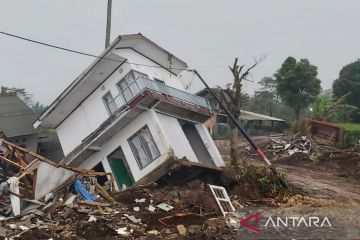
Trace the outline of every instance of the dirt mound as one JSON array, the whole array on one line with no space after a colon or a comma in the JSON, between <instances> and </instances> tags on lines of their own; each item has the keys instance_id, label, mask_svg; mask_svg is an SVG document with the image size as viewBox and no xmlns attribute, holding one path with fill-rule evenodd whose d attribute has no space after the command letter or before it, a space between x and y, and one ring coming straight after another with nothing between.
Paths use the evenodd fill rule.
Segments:
<instances>
[{"instance_id":1,"label":"dirt mound","mask_svg":"<svg viewBox=\"0 0 360 240\"><path fill-rule=\"evenodd\" d=\"M340 153L336 153L322 154L323 155L317 157L318 160L317 165L319 165L323 168L335 171L338 175L346 177L351 177L360 178L360 153L354 152L338 152Z\"/></svg>"},{"instance_id":2,"label":"dirt mound","mask_svg":"<svg viewBox=\"0 0 360 240\"><path fill-rule=\"evenodd\" d=\"M300 195L296 195L294 196L289 198L282 204L279 205L282 207L305 207L303 206L310 207L328 207L337 205L337 203L335 200L325 199L314 198L312 197Z\"/></svg>"},{"instance_id":3,"label":"dirt mound","mask_svg":"<svg viewBox=\"0 0 360 240\"><path fill-rule=\"evenodd\" d=\"M330 153L323 153L312 156L310 156L307 154L298 152L290 156L284 157L280 159L275 162L277 164L283 164L287 165L304 167L312 169L316 169L323 172L329 172L339 175L337 176L349 177L360 178L360 153L354 152L348 152L344 151L342 152L338 152Z\"/></svg>"},{"instance_id":4,"label":"dirt mound","mask_svg":"<svg viewBox=\"0 0 360 240\"><path fill-rule=\"evenodd\" d=\"M277 164L284 164L297 166L301 166L315 163L310 159L310 158L308 154L300 152L296 152L298 153L294 153L293 155L284 157L276 161Z\"/></svg>"}]
</instances>

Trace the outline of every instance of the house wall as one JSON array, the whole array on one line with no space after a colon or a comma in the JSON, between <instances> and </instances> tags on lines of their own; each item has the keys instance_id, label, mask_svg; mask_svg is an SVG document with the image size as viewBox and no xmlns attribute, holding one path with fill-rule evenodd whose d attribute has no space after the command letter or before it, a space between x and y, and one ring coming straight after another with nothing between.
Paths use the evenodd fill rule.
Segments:
<instances>
[{"instance_id":1,"label":"house wall","mask_svg":"<svg viewBox=\"0 0 360 240\"><path fill-rule=\"evenodd\" d=\"M177 118L167 115L160 113L156 113L157 117L159 120L162 129L166 137L169 144L173 150L174 151L174 155L178 157L178 158L182 158L184 157L191 161L195 162L199 162L194 152L191 147L189 142L180 124L177 119Z\"/></svg>"},{"instance_id":2,"label":"house wall","mask_svg":"<svg viewBox=\"0 0 360 240\"><path fill-rule=\"evenodd\" d=\"M131 65L131 68L137 71L139 71L148 75L150 79L152 79L156 78L165 82L166 85L185 91L184 85L180 78L173 74L170 74L170 72L163 68L156 68L144 66L136 65ZM126 58L127 58L130 63L138 63L146 65L155 66L153 65L159 66L157 64L131 49L118 49L114 51L114 53ZM153 57L156 58L156 56Z\"/></svg>"},{"instance_id":3,"label":"house wall","mask_svg":"<svg viewBox=\"0 0 360 240\"><path fill-rule=\"evenodd\" d=\"M20 146L25 145L27 146L25 147L35 152L37 152L38 148L38 135L36 134L32 134L30 135L25 135L13 137L9 138L9 141L15 144Z\"/></svg>"},{"instance_id":4,"label":"house wall","mask_svg":"<svg viewBox=\"0 0 360 240\"><path fill-rule=\"evenodd\" d=\"M160 113L156 113L160 126L163 130L164 134L167 138L167 140L173 150L175 155L179 158L185 157L189 160L195 162L199 162L195 154L190 145L190 143L187 138L177 118L167 115ZM217 167L221 167L225 165L223 160L215 144L206 128L204 124L198 123L194 125L211 157Z\"/></svg>"},{"instance_id":5,"label":"house wall","mask_svg":"<svg viewBox=\"0 0 360 240\"><path fill-rule=\"evenodd\" d=\"M152 109L141 114L124 128L119 131L110 139L106 143L101 146L101 150L97 152L92 155L87 159L80 164L79 167L84 168L90 169L100 162L102 162L105 172L110 172L111 170L107 157L120 146L122 149L126 158L127 163L132 175L134 181L137 181L149 173L160 164L164 162L168 157L168 155L171 151L168 143L155 117L155 113ZM148 127L158 148L161 155L156 159L144 168L140 170L133 153L128 142L128 139L145 125Z\"/></svg>"},{"instance_id":6,"label":"house wall","mask_svg":"<svg viewBox=\"0 0 360 240\"><path fill-rule=\"evenodd\" d=\"M189 161L198 162L197 158L191 147L189 142L185 135L177 118L166 115L156 112L153 110L149 110L142 113L130 123L120 130L101 146L101 150L93 154L79 165L80 168L91 169L101 162L106 172L112 172L107 156L114 152L117 148L121 147L126 159L126 162L131 172L130 174L135 182L139 180L151 172L166 160L167 160L171 153L180 158L186 157ZM144 168L140 169L134 155L127 140L145 125L148 127L155 142L160 152L160 156ZM204 143L208 148L209 152L216 166L220 167L225 165L215 145L203 124L195 124L198 132ZM118 185L115 189L119 190Z\"/></svg>"},{"instance_id":7,"label":"house wall","mask_svg":"<svg viewBox=\"0 0 360 240\"><path fill-rule=\"evenodd\" d=\"M217 167L221 167L225 166L225 164L222 158L220 153L217 148L212 138L209 133L209 132L204 124L195 124L196 129L198 132L210 155L212 158L212 159Z\"/></svg>"},{"instance_id":8,"label":"house wall","mask_svg":"<svg viewBox=\"0 0 360 240\"><path fill-rule=\"evenodd\" d=\"M99 127L109 116L109 114L105 106L102 98L109 90L114 98L120 93L116 85L131 69L142 72L148 75L150 79L156 78L162 80L168 85L179 89L184 90L184 87L180 79L174 75L169 73L167 70L160 68L151 68L137 65L123 64L121 67L111 74L105 82L97 89L74 111L56 128L63 151L65 156L80 144L81 144L82 140ZM156 65L155 63L130 49L122 49L118 50L114 50L114 53L128 59L129 62L134 62L149 65Z\"/></svg>"}]
</instances>

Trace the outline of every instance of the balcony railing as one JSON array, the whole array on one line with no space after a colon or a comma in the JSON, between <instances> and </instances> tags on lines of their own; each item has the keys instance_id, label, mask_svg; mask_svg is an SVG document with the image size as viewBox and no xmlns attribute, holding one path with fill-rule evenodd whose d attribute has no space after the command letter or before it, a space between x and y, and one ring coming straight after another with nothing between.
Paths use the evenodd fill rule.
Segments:
<instances>
[{"instance_id":1,"label":"balcony railing","mask_svg":"<svg viewBox=\"0 0 360 240\"><path fill-rule=\"evenodd\" d=\"M192 94L180 90L166 85L162 83L152 80L142 76L139 76L136 80L132 82L129 86L119 93L109 104L109 108L112 114L117 110L125 106L132 100L137 96L147 89L163 94L170 96L174 98L191 104L210 109L210 106L208 102L205 98Z\"/></svg>"}]
</instances>

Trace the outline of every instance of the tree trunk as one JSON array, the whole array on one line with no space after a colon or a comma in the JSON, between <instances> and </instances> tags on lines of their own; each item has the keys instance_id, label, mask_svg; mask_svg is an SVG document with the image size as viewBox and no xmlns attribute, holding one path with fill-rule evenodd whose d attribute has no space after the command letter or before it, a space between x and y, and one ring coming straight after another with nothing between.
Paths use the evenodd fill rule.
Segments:
<instances>
[{"instance_id":1,"label":"tree trunk","mask_svg":"<svg viewBox=\"0 0 360 240\"><path fill-rule=\"evenodd\" d=\"M300 109L296 108L294 108L294 112L296 120L298 121L300 118Z\"/></svg>"},{"instance_id":2,"label":"tree trunk","mask_svg":"<svg viewBox=\"0 0 360 240\"><path fill-rule=\"evenodd\" d=\"M230 126L230 151L231 161L231 165L234 169L238 169L239 168L239 164L238 147L238 130L235 124L231 123Z\"/></svg>"}]
</instances>

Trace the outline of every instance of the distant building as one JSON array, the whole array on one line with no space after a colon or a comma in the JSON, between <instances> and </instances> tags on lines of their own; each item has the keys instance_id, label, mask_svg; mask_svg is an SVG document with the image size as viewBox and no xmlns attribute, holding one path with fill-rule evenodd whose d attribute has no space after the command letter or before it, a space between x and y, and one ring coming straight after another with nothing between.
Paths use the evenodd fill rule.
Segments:
<instances>
[{"instance_id":1,"label":"distant building","mask_svg":"<svg viewBox=\"0 0 360 240\"><path fill-rule=\"evenodd\" d=\"M285 120L278 118L249 111L241 110L239 118L239 122L241 126L245 129L248 134L253 135L262 135L270 133L277 130L273 127L279 124L284 124ZM229 126L228 121L228 116L220 113L223 112L213 96L209 92L206 88L202 90L195 94L202 97L207 99L212 108L215 113L211 118L206 121L205 125L214 139L224 139L228 138L229 134ZM212 89L217 96L219 94L217 89Z\"/></svg>"},{"instance_id":2,"label":"distant building","mask_svg":"<svg viewBox=\"0 0 360 240\"><path fill-rule=\"evenodd\" d=\"M37 117L30 107L25 104L15 93L0 92L0 132L1 137L7 138L11 142L22 147L30 149L36 152L38 148L38 138L37 131L34 129L33 124Z\"/></svg>"}]
</instances>

